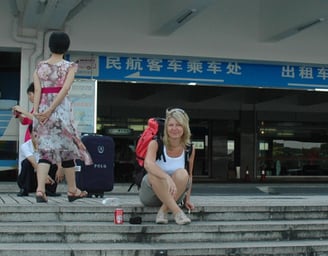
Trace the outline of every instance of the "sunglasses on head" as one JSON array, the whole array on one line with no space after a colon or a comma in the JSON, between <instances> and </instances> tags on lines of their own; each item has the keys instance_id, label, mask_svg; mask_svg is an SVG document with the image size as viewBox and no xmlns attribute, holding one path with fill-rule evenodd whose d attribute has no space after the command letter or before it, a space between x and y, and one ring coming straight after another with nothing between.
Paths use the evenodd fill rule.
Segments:
<instances>
[{"instance_id":1,"label":"sunglasses on head","mask_svg":"<svg viewBox=\"0 0 328 256\"><path fill-rule=\"evenodd\" d=\"M167 116L169 114L171 114L175 112L179 112L183 114L185 114L185 111L183 109L179 108L168 108L166 111Z\"/></svg>"}]
</instances>

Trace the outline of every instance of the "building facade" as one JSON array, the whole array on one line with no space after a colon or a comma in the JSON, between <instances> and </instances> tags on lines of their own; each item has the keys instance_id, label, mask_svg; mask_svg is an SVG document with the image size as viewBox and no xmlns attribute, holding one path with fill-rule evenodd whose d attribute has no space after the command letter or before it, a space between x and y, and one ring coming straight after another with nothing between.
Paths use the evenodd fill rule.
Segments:
<instances>
[{"instance_id":1,"label":"building facade","mask_svg":"<svg viewBox=\"0 0 328 256\"><path fill-rule=\"evenodd\" d=\"M123 181L128 179L132 169L133 149L136 138L143 128L148 117L164 115L166 107L176 106L184 108L190 114L194 145L198 149L194 174L198 180L213 181L232 181L244 179L247 171L251 180L260 180L262 172L271 180L312 179L324 180L328 170L326 149L327 135L327 97L324 91L328 86L326 80L327 46L326 25L322 17L328 4L324 1L302 0L295 6L294 1L192 0L173 1L123 0L117 1L95 0L78 0L74 1L56 0L41 1L35 0L10 0L1 2L0 11L4 21L0 26L2 36L0 40L1 57L1 99L13 101L4 106L6 127L15 123L8 115L8 105L17 103L30 108L25 92L37 62L49 55L47 40L53 30L64 30L70 34L72 44L67 58L79 62L80 69L76 79L97 79L97 132L114 136L116 144L117 177ZM10 154L16 152L26 127L5 128L2 134L17 130L18 139L3 139L2 148L11 148Z\"/></svg>"}]
</instances>

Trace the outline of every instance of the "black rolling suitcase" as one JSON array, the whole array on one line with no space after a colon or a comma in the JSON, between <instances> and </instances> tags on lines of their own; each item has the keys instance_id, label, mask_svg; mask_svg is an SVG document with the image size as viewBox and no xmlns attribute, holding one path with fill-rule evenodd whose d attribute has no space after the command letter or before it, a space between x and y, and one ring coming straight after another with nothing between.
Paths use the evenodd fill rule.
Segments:
<instances>
[{"instance_id":1,"label":"black rolling suitcase","mask_svg":"<svg viewBox=\"0 0 328 256\"><path fill-rule=\"evenodd\" d=\"M81 162L77 161L77 165L81 165L81 170L76 172L76 179L77 187L88 192L88 197L97 196L103 197L105 191L113 191L114 181L114 149L115 151L114 142L112 138L113 137L94 134L87 134L82 136L82 141L91 155L93 161L93 165L87 166Z\"/></svg>"}]
</instances>

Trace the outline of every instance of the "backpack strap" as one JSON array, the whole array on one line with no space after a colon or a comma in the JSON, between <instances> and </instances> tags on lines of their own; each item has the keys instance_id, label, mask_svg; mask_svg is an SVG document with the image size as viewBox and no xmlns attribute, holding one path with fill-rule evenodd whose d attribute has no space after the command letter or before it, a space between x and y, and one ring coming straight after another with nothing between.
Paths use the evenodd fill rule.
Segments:
<instances>
[{"instance_id":1,"label":"backpack strap","mask_svg":"<svg viewBox=\"0 0 328 256\"><path fill-rule=\"evenodd\" d=\"M189 164L189 160L193 150L193 144L191 143L189 144L187 144L185 151L185 168L188 172L190 175Z\"/></svg>"},{"instance_id":2,"label":"backpack strap","mask_svg":"<svg viewBox=\"0 0 328 256\"><path fill-rule=\"evenodd\" d=\"M156 160L161 159L162 159L163 156L163 161L166 162L166 159L164 153L164 145L163 140L159 137L157 136L153 139L157 141L158 145L158 149L156 155Z\"/></svg>"}]
</instances>

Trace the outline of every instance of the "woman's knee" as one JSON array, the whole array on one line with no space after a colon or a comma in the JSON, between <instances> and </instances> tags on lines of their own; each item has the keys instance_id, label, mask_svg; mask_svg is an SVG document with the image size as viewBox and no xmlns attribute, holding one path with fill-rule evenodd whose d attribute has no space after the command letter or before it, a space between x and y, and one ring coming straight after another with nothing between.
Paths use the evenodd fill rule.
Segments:
<instances>
[{"instance_id":1,"label":"woman's knee","mask_svg":"<svg viewBox=\"0 0 328 256\"><path fill-rule=\"evenodd\" d=\"M177 169L172 176L172 179L176 182L181 182L188 181L189 177L187 170L183 169Z\"/></svg>"}]
</instances>

